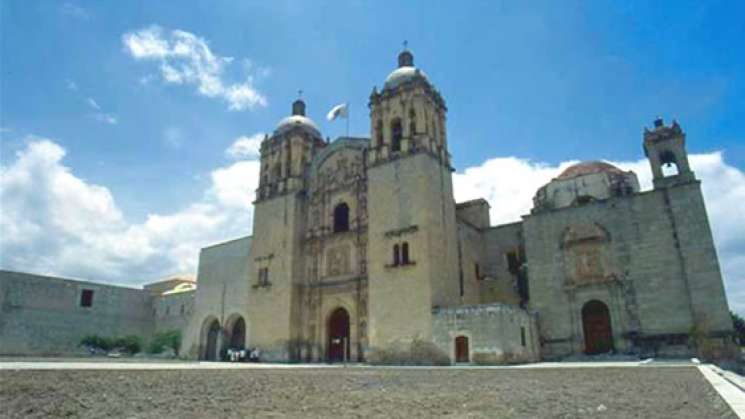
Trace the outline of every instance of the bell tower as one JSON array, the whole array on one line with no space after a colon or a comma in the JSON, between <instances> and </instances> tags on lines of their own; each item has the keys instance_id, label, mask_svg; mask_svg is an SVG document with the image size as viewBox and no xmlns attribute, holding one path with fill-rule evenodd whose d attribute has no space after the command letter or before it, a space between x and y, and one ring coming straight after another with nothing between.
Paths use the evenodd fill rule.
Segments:
<instances>
[{"instance_id":1,"label":"bell tower","mask_svg":"<svg viewBox=\"0 0 745 419\"><path fill-rule=\"evenodd\" d=\"M370 350L400 348L399 344L418 339L431 341L433 307L443 307L459 303L459 293L456 225L450 161L445 125L446 105L440 94L432 85L424 72L414 66L414 55L407 48L398 55L398 67L386 78L382 91L374 89L370 97L371 142L368 154L368 294L368 334Z\"/></svg>"},{"instance_id":2,"label":"bell tower","mask_svg":"<svg viewBox=\"0 0 745 419\"><path fill-rule=\"evenodd\" d=\"M654 122L652 130L645 128L643 147L650 164L653 175L654 188L662 188L682 183L687 183L695 180L695 176L690 167L685 146L686 135L674 119L670 126L665 125L663 119L658 117Z\"/></svg>"},{"instance_id":3,"label":"bell tower","mask_svg":"<svg viewBox=\"0 0 745 419\"><path fill-rule=\"evenodd\" d=\"M382 92L374 88L369 103L371 122L371 150L368 161L373 165L419 152L425 152L436 158L442 164L448 167L450 159L447 147L445 120L447 110L445 102L439 92L432 86L424 72L414 66L414 56L407 48L398 55L398 67L387 77Z\"/></svg>"},{"instance_id":4,"label":"bell tower","mask_svg":"<svg viewBox=\"0 0 745 419\"><path fill-rule=\"evenodd\" d=\"M292 103L292 114L282 119L273 132L261 142L260 180L254 204L253 237L251 244L251 257L248 268L252 273L252 281L247 301L247 311L252 321L251 339L254 344L262 348L262 356L268 360L279 361L297 360L300 356L292 342L296 341L300 333L299 308L299 285L303 278L303 253L302 240L305 229L305 207L306 167L314 153L326 145L315 123L305 115L305 101L298 99Z\"/></svg>"},{"instance_id":5,"label":"bell tower","mask_svg":"<svg viewBox=\"0 0 745 419\"><path fill-rule=\"evenodd\" d=\"M304 170L316 150L325 146L319 130L313 121L306 116L306 103L299 98L292 103L292 114L280 121L273 134L265 137L261 144L261 163L259 188L257 192L257 201L300 190L304 187Z\"/></svg>"}]
</instances>

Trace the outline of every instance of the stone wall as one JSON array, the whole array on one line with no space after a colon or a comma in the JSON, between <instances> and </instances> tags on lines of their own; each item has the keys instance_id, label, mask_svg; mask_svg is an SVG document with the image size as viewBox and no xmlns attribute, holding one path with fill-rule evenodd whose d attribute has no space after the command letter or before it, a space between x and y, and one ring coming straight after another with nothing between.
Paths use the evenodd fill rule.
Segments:
<instances>
[{"instance_id":1,"label":"stone wall","mask_svg":"<svg viewBox=\"0 0 745 419\"><path fill-rule=\"evenodd\" d=\"M448 308L433 309L433 341L440 350L448 355L453 364L456 360L455 339L464 335L468 340L468 363L481 364L500 364L539 361L539 342L534 315L516 306L496 303L492 304L470 305Z\"/></svg>"},{"instance_id":2,"label":"stone wall","mask_svg":"<svg viewBox=\"0 0 745 419\"><path fill-rule=\"evenodd\" d=\"M530 308L538 312L539 326L544 343L543 353L548 359L585 351L582 309L586 303L596 299L606 305L610 315L614 349L623 352L644 350L634 343L651 339L657 347L653 350L681 354L690 351L688 336L696 322L705 321L711 332L722 333L732 329L719 268L698 182L552 211L547 211L524 217L524 231L530 289Z\"/></svg>"},{"instance_id":3,"label":"stone wall","mask_svg":"<svg viewBox=\"0 0 745 419\"><path fill-rule=\"evenodd\" d=\"M480 284L481 303L486 304L496 302L512 304L516 305L521 301L517 291L517 275L509 270L507 254L512 251L518 254L523 246L522 223L518 222L489 228L483 231L484 248L483 279Z\"/></svg>"},{"instance_id":4,"label":"stone wall","mask_svg":"<svg viewBox=\"0 0 745 419\"><path fill-rule=\"evenodd\" d=\"M162 295L153 298L153 313L155 321L155 332L178 330L185 332L194 310L194 306L196 290Z\"/></svg>"},{"instance_id":5,"label":"stone wall","mask_svg":"<svg viewBox=\"0 0 745 419\"><path fill-rule=\"evenodd\" d=\"M256 275L252 270L251 255L252 241L249 236L201 249L200 253L197 280L197 288L194 298L194 309L184 338L182 354L193 359L204 357L208 328L213 321L217 321L222 331L218 348L222 349L230 334L230 323L240 316L244 319L246 326L246 347L250 346L251 339L254 335L253 324L254 317L249 318L247 304L250 292L256 292L251 288L256 282Z\"/></svg>"},{"instance_id":6,"label":"stone wall","mask_svg":"<svg viewBox=\"0 0 745 419\"><path fill-rule=\"evenodd\" d=\"M369 214L368 264L369 280L369 339L371 350L418 338L427 341L431 339L431 310L433 306L451 306L459 302L458 262L455 212L450 171L427 153L418 153L369 168L368 210ZM392 262L392 251L395 245L408 243L411 263L395 266Z\"/></svg>"},{"instance_id":7,"label":"stone wall","mask_svg":"<svg viewBox=\"0 0 745 419\"><path fill-rule=\"evenodd\" d=\"M80 352L79 343L84 336L94 334L107 337L133 335L148 338L153 332L153 313L152 295L144 290L2 270L0 274L0 355L62 355ZM93 291L91 307L81 307L81 295L84 289Z\"/></svg>"}]
</instances>

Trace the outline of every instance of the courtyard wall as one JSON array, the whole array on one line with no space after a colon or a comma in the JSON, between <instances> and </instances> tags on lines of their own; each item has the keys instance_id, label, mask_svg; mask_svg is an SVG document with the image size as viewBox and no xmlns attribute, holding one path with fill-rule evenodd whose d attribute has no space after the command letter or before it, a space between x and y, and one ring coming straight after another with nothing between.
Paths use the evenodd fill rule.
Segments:
<instances>
[{"instance_id":1,"label":"courtyard wall","mask_svg":"<svg viewBox=\"0 0 745 419\"><path fill-rule=\"evenodd\" d=\"M105 337L135 335L146 338L153 333L152 306L153 297L144 290L4 270L0 270L0 355L60 355L80 353L79 343L84 336L95 334ZM90 307L82 306L83 292L93 291Z\"/></svg>"}]
</instances>

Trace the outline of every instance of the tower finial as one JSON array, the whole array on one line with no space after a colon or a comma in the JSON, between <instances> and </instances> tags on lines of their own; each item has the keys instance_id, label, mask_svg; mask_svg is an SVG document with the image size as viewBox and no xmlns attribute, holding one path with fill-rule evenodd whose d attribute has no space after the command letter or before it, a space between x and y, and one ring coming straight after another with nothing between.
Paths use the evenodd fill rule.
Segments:
<instances>
[{"instance_id":1,"label":"tower finial","mask_svg":"<svg viewBox=\"0 0 745 419\"><path fill-rule=\"evenodd\" d=\"M303 90L301 89L302 90L298 90L298 99L293 102L292 107L292 115L296 115L305 116L305 110L306 106L303 100L302 101L302 96Z\"/></svg>"},{"instance_id":2,"label":"tower finial","mask_svg":"<svg viewBox=\"0 0 745 419\"><path fill-rule=\"evenodd\" d=\"M398 67L414 67L413 60L413 54L409 51L407 47L409 42L405 40L403 43L404 50L398 55Z\"/></svg>"}]
</instances>

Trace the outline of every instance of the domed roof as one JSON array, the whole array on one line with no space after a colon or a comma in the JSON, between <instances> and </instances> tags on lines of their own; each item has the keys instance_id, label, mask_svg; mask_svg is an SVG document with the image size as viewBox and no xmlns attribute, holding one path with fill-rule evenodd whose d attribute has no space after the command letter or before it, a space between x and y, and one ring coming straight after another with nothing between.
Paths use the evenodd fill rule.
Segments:
<instances>
[{"instance_id":1,"label":"domed roof","mask_svg":"<svg viewBox=\"0 0 745 419\"><path fill-rule=\"evenodd\" d=\"M292 104L292 115L284 118L280 121L275 129L274 134L276 135L284 133L295 128L300 128L314 136L320 138L321 136L320 131L316 124L309 118L305 116L305 103L300 98Z\"/></svg>"},{"instance_id":2,"label":"domed roof","mask_svg":"<svg viewBox=\"0 0 745 419\"><path fill-rule=\"evenodd\" d=\"M398 68L389 74L385 81L384 89L393 89L406 82L417 79L421 80L429 84L429 80L424 72L414 66L413 55L409 50L403 50L398 57Z\"/></svg>"},{"instance_id":3,"label":"domed roof","mask_svg":"<svg viewBox=\"0 0 745 419\"><path fill-rule=\"evenodd\" d=\"M625 172L615 166L605 162L599 161L585 161L573 165L564 170L557 178L557 179L565 180L584 175L607 172L605 173L624 174Z\"/></svg>"},{"instance_id":4,"label":"domed roof","mask_svg":"<svg viewBox=\"0 0 745 419\"><path fill-rule=\"evenodd\" d=\"M384 89L391 89L411 80L417 79L417 78L429 83L429 81L425 73L416 67L410 66L406 66L398 68L389 74L385 81Z\"/></svg>"},{"instance_id":5,"label":"domed roof","mask_svg":"<svg viewBox=\"0 0 745 419\"><path fill-rule=\"evenodd\" d=\"M274 134L281 134L294 128L299 127L320 138L321 136L319 129L315 123L308 117L301 115L292 115L282 119L278 124L275 130Z\"/></svg>"}]
</instances>

